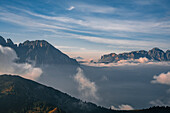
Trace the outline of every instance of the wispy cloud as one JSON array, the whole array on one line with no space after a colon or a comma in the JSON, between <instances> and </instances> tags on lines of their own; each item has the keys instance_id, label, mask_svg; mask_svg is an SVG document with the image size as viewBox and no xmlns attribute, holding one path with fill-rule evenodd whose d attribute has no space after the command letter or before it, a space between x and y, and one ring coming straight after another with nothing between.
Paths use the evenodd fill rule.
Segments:
<instances>
[{"instance_id":1,"label":"wispy cloud","mask_svg":"<svg viewBox=\"0 0 170 113\"><path fill-rule=\"evenodd\" d=\"M150 48L155 47L158 45L163 48L167 48L169 47L169 43L168 42L164 42L152 40L148 41L138 40L117 39L111 38L110 39L104 36L100 37L88 36L83 35L79 35L79 33L89 33L89 31L84 31L76 30L70 27L71 25L66 24L69 23L76 23L83 26L89 26L91 25L87 22L83 22L82 20L75 21L77 20L69 18L61 17L52 17L38 14L29 12L30 11L26 12L31 15L45 19L46 20L30 18L29 16L20 16L20 15L5 11L1 11L3 12L0 12L1 17L0 20L6 21L19 25L26 27L33 30L34 29L38 31L42 31L43 30L52 32L52 33L58 37L66 38L81 39L82 41L84 40L95 43L98 43L117 46L117 47L122 46L127 46L133 48L137 47L144 48ZM94 27L95 25L92 23L90 24ZM68 31L70 32L74 32L72 33L68 33ZM54 20L54 22L52 21L50 20ZM100 22L98 21L98 23L102 23ZM96 29L98 29L97 27L96 25ZM13 18L8 18L11 17ZM63 23L58 23L61 22ZM92 31L91 33L93 33ZM97 23L96 24L97 26Z\"/></svg>"},{"instance_id":2,"label":"wispy cloud","mask_svg":"<svg viewBox=\"0 0 170 113\"><path fill-rule=\"evenodd\" d=\"M70 6L67 10L71 10L70 11L76 8L74 6Z\"/></svg>"},{"instance_id":3,"label":"wispy cloud","mask_svg":"<svg viewBox=\"0 0 170 113\"><path fill-rule=\"evenodd\" d=\"M73 36L77 36L74 38L78 38L83 40L87 40L91 42L100 43L114 45L122 45L126 46L124 45L128 46L133 45L133 47L136 46L141 47L139 46L144 47L146 46L147 47L151 46L149 47L156 47L157 45L161 46L168 47L168 44L163 43L154 41L149 42L149 41L133 40L117 39L111 39L104 37L106 38L103 38L90 36L74 35L73 33ZM155 43L150 43L153 42Z\"/></svg>"},{"instance_id":4,"label":"wispy cloud","mask_svg":"<svg viewBox=\"0 0 170 113\"><path fill-rule=\"evenodd\" d=\"M90 29L94 30L107 31L107 32L109 31L113 32L114 31L133 32L145 33L158 34L165 34L163 33L169 34L170 25L170 21L158 21L154 20L150 21L151 20L145 21L133 20L129 20L105 18L87 17L82 17L82 19L76 19L68 17L67 17L49 16L35 13L27 10L23 10L18 8L14 8L20 11L24 12L32 16L33 16L41 18L48 20L55 20L55 21L67 23L67 25L65 23L63 26L65 25L65 27L68 26L68 24L77 24L76 28L80 28L85 30L86 29L88 28L90 31ZM102 9L108 9L103 7L102 7ZM75 28L75 26L70 26L74 28ZM81 27L82 25L83 27L83 28ZM95 6L94 8L96 9ZM92 5L91 7L93 7ZM7 13L6 11L5 13Z\"/></svg>"},{"instance_id":5,"label":"wispy cloud","mask_svg":"<svg viewBox=\"0 0 170 113\"><path fill-rule=\"evenodd\" d=\"M121 47L132 48L141 49L139 48L149 49L158 46L162 48L168 48L169 46L169 42L165 39L156 39L152 37L153 38L141 38L140 33L147 35L149 34L152 35L170 35L170 21L168 20L163 21L149 20L144 20L146 21L141 20L121 19L101 17L89 16L82 16L78 18L74 18L74 16L65 16L51 15L51 16L34 12L32 12L29 10L22 9L13 7L10 7L14 10L15 10L20 13L15 13L5 8L1 8L0 16L1 16L0 20L24 27L28 30L37 31L46 31L51 32L51 35L55 35L55 37L69 38L78 39L83 42L85 41L92 42L98 44L105 44L109 46L112 48L111 46L115 46L118 50L120 46ZM94 8L98 8L97 9L101 8L102 11L98 10L101 12L113 12L119 10L119 9L111 7L106 8L101 6L94 6ZM94 5L90 5L84 4L83 7L92 7ZM88 10L93 10L95 13L95 10L91 8L91 9ZM76 5L76 10L78 10ZM121 39L118 38L121 37Z\"/></svg>"},{"instance_id":6,"label":"wispy cloud","mask_svg":"<svg viewBox=\"0 0 170 113\"><path fill-rule=\"evenodd\" d=\"M54 46L58 49L62 49L64 51L75 51L73 50L83 51L87 49L85 48L77 47L73 46Z\"/></svg>"},{"instance_id":7,"label":"wispy cloud","mask_svg":"<svg viewBox=\"0 0 170 113\"><path fill-rule=\"evenodd\" d=\"M108 6L106 6L100 5L102 6L96 5L92 5L83 3L80 3L76 4L76 9L80 11L80 12L89 13L101 13L105 14L114 13L116 9L116 8Z\"/></svg>"}]
</instances>

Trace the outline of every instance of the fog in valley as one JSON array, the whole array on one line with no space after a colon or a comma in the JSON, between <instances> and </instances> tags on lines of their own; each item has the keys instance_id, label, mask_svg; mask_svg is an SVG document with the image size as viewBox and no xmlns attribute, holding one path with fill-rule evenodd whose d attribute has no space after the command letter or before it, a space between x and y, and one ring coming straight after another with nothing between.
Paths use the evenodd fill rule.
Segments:
<instances>
[{"instance_id":1,"label":"fog in valley","mask_svg":"<svg viewBox=\"0 0 170 113\"><path fill-rule=\"evenodd\" d=\"M80 67L69 65L63 65L53 66L53 65L41 67L43 73L38 80L39 82L60 90L70 95L81 99L85 101L90 101L102 106L108 107L121 107L122 105L126 105L131 107L135 109L144 108L155 105L170 105L170 98L167 93L170 93L168 84L165 83L158 80L160 78L153 77L162 74L167 75L167 80L169 76L168 72L170 68L169 64L164 65L160 64L147 64L127 65L103 67L80 65ZM161 79L162 81L165 79Z\"/></svg>"}]
</instances>

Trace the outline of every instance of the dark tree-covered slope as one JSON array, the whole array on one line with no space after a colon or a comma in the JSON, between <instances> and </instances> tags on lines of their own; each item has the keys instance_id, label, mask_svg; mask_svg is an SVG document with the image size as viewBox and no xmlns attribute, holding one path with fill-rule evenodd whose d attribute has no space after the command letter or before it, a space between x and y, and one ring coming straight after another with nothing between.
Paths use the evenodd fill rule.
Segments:
<instances>
[{"instance_id":1,"label":"dark tree-covered slope","mask_svg":"<svg viewBox=\"0 0 170 113\"><path fill-rule=\"evenodd\" d=\"M33 112L38 113L48 113L46 112L54 113L52 112L59 113L109 113L170 113L170 108L168 107L155 107L148 109L143 110L123 111L117 111L104 108L91 103L84 102L80 100L70 96L67 94L59 91L50 87L45 86L36 82L17 76L7 75L0 75L0 113L29 113Z\"/></svg>"}]
</instances>

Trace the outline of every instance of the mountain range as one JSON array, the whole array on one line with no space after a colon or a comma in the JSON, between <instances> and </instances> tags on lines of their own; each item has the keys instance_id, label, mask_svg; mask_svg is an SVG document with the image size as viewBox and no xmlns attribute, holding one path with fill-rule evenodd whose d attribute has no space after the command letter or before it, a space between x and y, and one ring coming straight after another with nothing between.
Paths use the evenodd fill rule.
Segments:
<instances>
[{"instance_id":1,"label":"mountain range","mask_svg":"<svg viewBox=\"0 0 170 113\"><path fill-rule=\"evenodd\" d=\"M119 53L121 54L112 53L101 56L101 60L100 58L98 62L101 63L109 63L116 62L122 60L135 59L144 58L144 57L150 60L157 61L170 61L170 50L168 50L165 52L162 50L158 48L154 48L148 51L142 50L138 51L134 51L126 53Z\"/></svg>"},{"instance_id":2,"label":"mountain range","mask_svg":"<svg viewBox=\"0 0 170 113\"><path fill-rule=\"evenodd\" d=\"M0 45L7 47L9 47L15 50L19 59L16 61L20 63L26 62L30 62L34 61L36 65L55 65L59 64L66 65L64 64L71 65L78 65L78 62L74 59L71 58L57 49L49 43L48 42L44 40L28 41L28 40L24 42L19 44L19 45L12 43L14 42L10 39L7 39L7 42L1 35L0 38Z\"/></svg>"},{"instance_id":3,"label":"mountain range","mask_svg":"<svg viewBox=\"0 0 170 113\"><path fill-rule=\"evenodd\" d=\"M19 76L13 75L0 75L0 113L48 113L46 112L53 113L169 113L170 111L170 107L155 107L147 109L141 110L121 111L119 111L113 110L98 106L92 103L86 102L84 102L80 100L70 96L67 94L53 88L45 86L31 80L25 79Z\"/></svg>"},{"instance_id":4,"label":"mountain range","mask_svg":"<svg viewBox=\"0 0 170 113\"><path fill-rule=\"evenodd\" d=\"M55 65L59 64L66 65L64 64L71 65L77 65L78 67L79 63L76 60L77 58L71 58L65 54L63 53L45 40L40 40L30 41L28 40L22 43L19 43L19 45L12 43L14 42L10 39L7 39L7 42L1 35L0 38L0 45L7 47L10 47L15 50L19 59L15 62L22 63L27 62L32 63L30 62L34 61L36 65L40 66L45 65ZM118 54L114 53L112 53L101 56L101 59L98 60L98 63L109 63L116 62L122 60L135 59L144 58L144 57L148 59L148 60L159 61L170 61L170 50L168 50L165 52L162 50L158 48L154 48L148 51L143 50L128 52ZM82 59L81 57L78 57L79 60L80 58Z\"/></svg>"},{"instance_id":5,"label":"mountain range","mask_svg":"<svg viewBox=\"0 0 170 113\"><path fill-rule=\"evenodd\" d=\"M16 75L0 75L0 113L47 113L47 112L52 113L170 113L170 107L154 107L147 109L140 110L122 111L113 110L99 106L95 104L88 102L83 102L82 100L72 97L69 95L53 88L52 87L48 87L39 83L26 79ZM39 79L42 79L47 82L41 82L44 84L49 81L55 83L59 76L63 76L63 71L66 75L70 75L70 72L75 71L74 66L76 67L80 65L76 60L71 58L56 48L46 41L44 40L28 41L28 40L22 43L18 44L14 44L12 40L10 39L5 40L4 38L0 36L0 45L14 49L19 59L16 60L16 62L21 63L27 62L30 63L35 62L36 66L50 65L48 68L44 66L43 70L48 70L48 73L44 71L44 75ZM165 52L158 48L154 48L148 52L143 50L139 51L135 51L128 53L117 54L113 53L106 55L102 56L99 62L109 63L112 62L116 62L120 60L133 59L137 59L143 57L145 57L151 60L162 61L170 61L170 49ZM51 73L54 71L55 76L50 79ZM67 70L65 65L69 65ZM79 60L84 58L78 57ZM66 85L66 82L61 85ZM70 77L68 80L70 81Z\"/></svg>"}]
</instances>

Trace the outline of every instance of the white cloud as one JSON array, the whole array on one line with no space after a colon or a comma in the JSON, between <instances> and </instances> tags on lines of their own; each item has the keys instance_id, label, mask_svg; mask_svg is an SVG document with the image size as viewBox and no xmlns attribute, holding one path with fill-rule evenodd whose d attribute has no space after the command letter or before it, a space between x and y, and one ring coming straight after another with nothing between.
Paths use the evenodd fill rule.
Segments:
<instances>
[{"instance_id":1,"label":"white cloud","mask_svg":"<svg viewBox=\"0 0 170 113\"><path fill-rule=\"evenodd\" d=\"M145 63L149 61L146 57L142 58L142 57L138 59L138 62L143 63Z\"/></svg>"},{"instance_id":2,"label":"white cloud","mask_svg":"<svg viewBox=\"0 0 170 113\"><path fill-rule=\"evenodd\" d=\"M2 47L0 44L0 72L1 76L3 74L8 74L19 75L23 77L28 79L35 80L42 74L42 70L40 68L36 68L31 65L32 64L25 63L19 64L14 62L14 60L18 59L16 54L14 50L8 47Z\"/></svg>"},{"instance_id":3,"label":"white cloud","mask_svg":"<svg viewBox=\"0 0 170 113\"><path fill-rule=\"evenodd\" d=\"M70 52L70 49L74 50L72 49L81 50L86 50L86 48L77 47L73 46L55 46L55 48L62 49L68 49Z\"/></svg>"},{"instance_id":4,"label":"white cloud","mask_svg":"<svg viewBox=\"0 0 170 113\"><path fill-rule=\"evenodd\" d=\"M114 45L118 48L123 46L125 46L133 48L139 47L137 48L149 48L154 47L158 45L162 48L166 48L170 47L168 41L164 42L162 38L161 41L159 41L154 39L150 40L142 40L144 39L139 40L133 39L134 40L125 39L121 39L107 38L108 34L113 37L127 37L131 37L131 35L129 36L130 32L139 32L143 33L160 34L169 34L169 29L170 21L162 21L158 22L142 21L132 20L134 21L128 20L119 20L107 18L85 17L80 17L83 19L77 19L68 17L50 16L40 14L32 12L25 10L18 9L16 10L25 14L23 15L10 12L7 10L3 9L0 13L1 18L0 19L0 20L5 21L6 21L27 27L29 29L35 29L34 31L38 30L41 31L48 31L52 32L52 34L56 35L55 37L69 38L80 39L95 43L100 43L110 45ZM95 37L96 36L91 36L77 35L79 33L86 33L98 35ZM64 31L70 31L75 33L69 33ZM31 17L37 17L36 19ZM98 36L102 34L102 37Z\"/></svg>"},{"instance_id":5,"label":"white cloud","mask_svg":"<svg viewBox=\"0 0 170 113\"><path fill-rule=\"evenodd\" d=\"M137 63L147 63L149 60L145 57L141 57L138 59L133 59L125 60L121 60L116 63L121 64L127 64L132 63L130 64Z\"/></svg>"},{"instance_id":6,"label":"white cloud","mask_svg":"<svg viewBox=\"0 0 170 113\"><path fill-rule=\"evenodd\" d=\"M76 8L74 6L70 6L67 10L71 10L70 11Z\"/></svg>"},{"instance_id":7,"label":"white cloud","mask_svg":"<svg viewBox=\"0 0 170 113\"><path fill-rule=\"evenodd\" d=\"M133 107L129 105L125 105L124 104L120 105L118 107L112 106L111 107L112 110L133 110Z\"/></svg>"},{"instance_id":8,"label":"white cloud","mask_svg":"<svg viewBox=\"0 0 170 113\"><path fill-rule=\"evenodd\" d=\"M151 83L158 83L163 84L170 85L170 71L166 73L161 73L160 75L156 76L156 74L153 78L156 80L152 80Z\"/></svg>"},{"instance_id":9,"label":"white cloud","mask_svg":"<svg viewBox=\"0 0 170 113\"><path fill-rule=\"evenodd\" d=\"M13 8L26 13L32 16L34 16L42 18L48 20L53 20L63 22L67 23L62 26L70 26L67 24L76 24L80 26L71 25L70 28L75 28L75 27L80 29L81 28L84 32L91 29L92 30L98 30L106 32L110 32L113 33L113 31L122 31L125 33L120 33L121 35L126 36L126 33L124 32L137 32L144 33L161 34L165 34L163 33L169 34L170 21L158 21L160 22L154 21L147 21L129 20L121 20L109 18L105 18L87 17L82 17L82 19L78 19L66 17L50 16L39 14L25 10L17 8ZM81 5L86 8L84 10L86 11L92 9L90 8L94 8L94 12L96 10L96 11L105 13L110 12L115 10L115 9L111 7L95 6L91 6ZM4 16L10 14L10 12L2 10L1 15L3 18L0 18L4 20ZM13 15L14 16L9 16L11 17L15 20L15 16ZM71 9L75 6L71 6L70 9ZM26 17L25 15L21 17ZM100 7L98 8L96 9L96 7ZM10 19L5 20L7 21ZM5 13L5 14L3 13L4 11ZM54 24L54 22L51 23ZM58 25L59 22L57 22Z\"/></svg>"},{"instance_id":10,"label":"white cloud","mask_svg":"<svg viewBox=\"0 0 170 113\"><path fill-rule=\"evenodd\" d=\"M91 62L82 63L82 64L90 66L101 67L105 67L120 66L129 66L144 65L161 65L166 66L164 65L169 66L170 66L170 62L166 61L168 62L158 62L150 60L148 60L148 59L144 57L145 58L142 57L138 59L131 59L125 60L121 60L115 63L107 63L109 64L101 63L89 63Z\"/></svg>"},{"instance_id":11,"label":"white cloud","mask_svg":"<svg viewBox=\"0 0 170 113\"><path fill-rule=\"evenodd\" d=\"M164 46L168 47L169 46L168 44L154 41L152 41L154 43L149 42L151 41L133 40L119 39L110 39L105 37L103 38L99 37L87 36L78 35L74 34L76 35L72 35L79 39L85 40L96 43L100 43L112 45L119 45L128 46L132 47L132 44L134 48L134 46L143 47L156 47L157 45Z\"/></svg>"},{"instance_id":12,"label":"white cloud","mask_svg":"<svg viewBox=\"0 0 170 113\"><path fill-rule=\"evenodd\" d=\"M134 21L128 20L122 20L112 19L108 18L106 22L106 18L87 17L85 17L82 19L76 19L67 17L63 17L49 16L39 14L24 10L27 13L34 16L43 18L45 19L58 21L62 22L71 23L69 24L73 23L81 26L76 26L77 27L82 29L81 25L82 26L83 26L84 30L86 26L87 27L94 30L107 31L107 32L110 31L113 33L113 31L117 31L134 32L149 33L158 34L162 32L163 33L168 33L169 29L166 30L167 27L168 29L170 22L168 21L161 22L145 21L138 21L132 20ZM120 33L118 34L114 33L114 34L119 36L119 35L124 37L125 35L126 37L128 36L127 33ZM103 10L100 11L109 12L107 8L104 8L102 7ZM83 9L86 11L90 9L91 8L86 8L88 9ZM72 26L73 29L75 26ZM97 10L98 12L101 10ZM111 9L110 7L109 9ZM95 9L96 11L96 8Z\"/></svg>"},{"instance_id":13,"label":"white cloud","mask_svg":"<svg viewBox=\"0 0 170 113\"><path fill-rule=\"evenodd\" d=\"M76 75L74 77L75 81L78 82L79 86L78 90L79 90L82 96L82 98L84 98L86 100L90 100L90 101L94 100L98 100L98 98L96 94L97 90L95 83L90 81L88 78L86 78L84 74L82 69L81 68L77 68L77 72L78 71Z\"/></svg>"}]
</instances>

